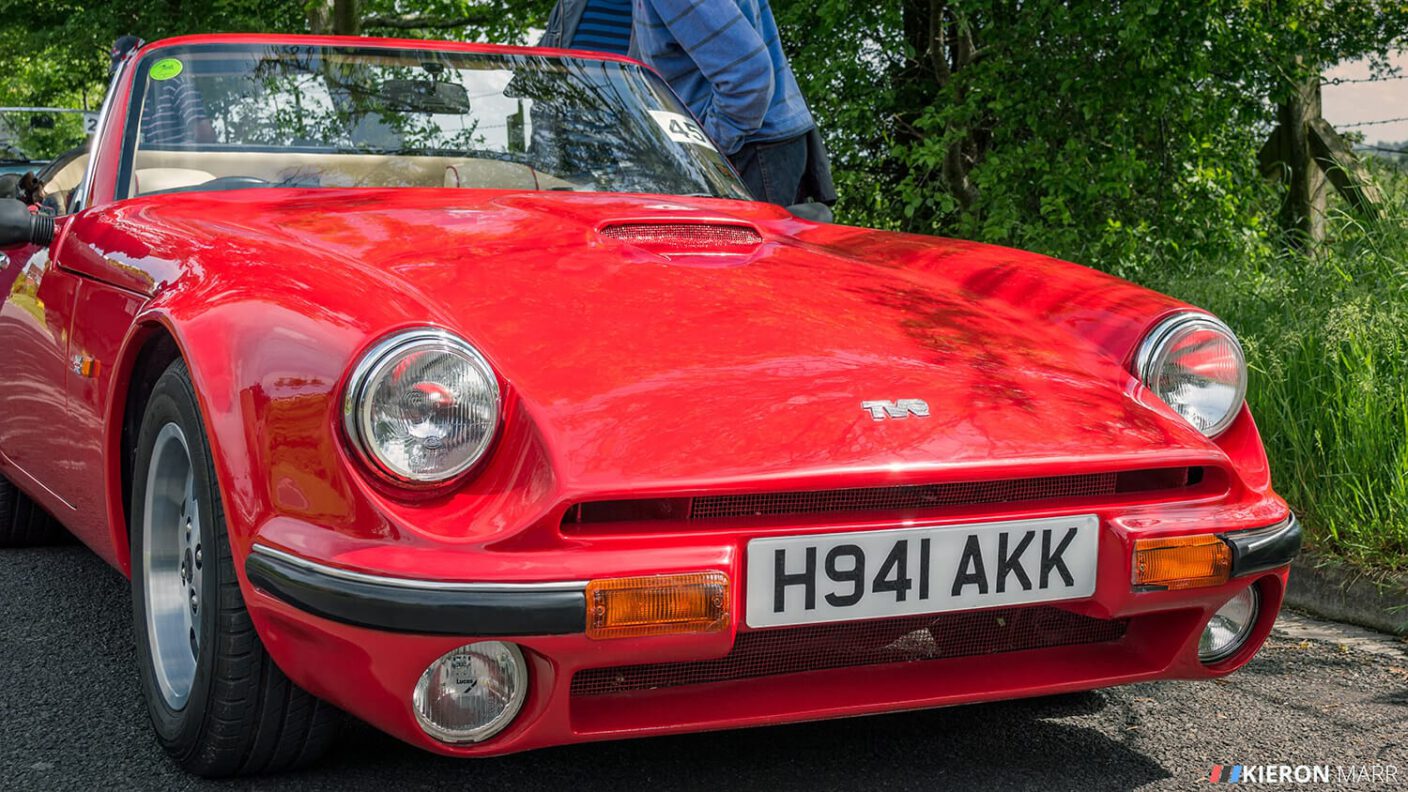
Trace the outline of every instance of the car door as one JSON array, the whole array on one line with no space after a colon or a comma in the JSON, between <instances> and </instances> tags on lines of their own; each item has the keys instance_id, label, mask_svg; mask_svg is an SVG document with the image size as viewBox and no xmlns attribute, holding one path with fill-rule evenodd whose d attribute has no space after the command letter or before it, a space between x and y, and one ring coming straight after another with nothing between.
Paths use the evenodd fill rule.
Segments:
<instances>
[{"instance_id":1,"label":"car door","mask_svg":"<svg viewBox=\"0 0 1408 792\"><path fill-rule=\"evenodd\" d=\"M0 275L11 283L0 308L0 447L10 473L27 480L36 498L77 536L104 554L109 537L104 423L108 410L115 362L135 316L147 297L84 275L81 270L101 269L103 257L84 239L80 217L62 221L73 226L51 249L31 247L7 253L12 263ZM17 256L27 256L23 267L13 263Z\"/></svg>"},{"instance_id":2,"label":"car door","mask_svg":"<svg viewBox=\"0 0 1408 792\"><path fill-rule=\"evenodd\" d=\"M0 308L0 413L0 452L8 462L7 467L25 488L64 523L71 519L72 504L59 493L67 487L62 484L73 458L69 434L67 385L69 330L79 279L58 269L51 260L48 248L29 245L2 251L9 263L0 274L0 282L7 285Z\"/></svg>"}]
</instances>

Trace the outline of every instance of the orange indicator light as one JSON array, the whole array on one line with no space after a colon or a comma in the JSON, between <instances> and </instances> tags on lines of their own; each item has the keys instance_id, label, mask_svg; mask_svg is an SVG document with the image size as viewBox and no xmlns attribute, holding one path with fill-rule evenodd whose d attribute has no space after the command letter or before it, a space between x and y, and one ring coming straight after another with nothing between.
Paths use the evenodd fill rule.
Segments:
<instances>
[{"instance_id":1,"label":"orange indicator light","mask_svg":"<svg viewBox=\"0 0 1408 792\"><path fill-rule=\"evenodd\" d=\"M720 571L684 574L593 580L586 588L587 612L587 635L594 639L604 639L722 631L729 626L729 578Z\"/></svg>"},{"instance_id":2,"label":"orange indicator light","mask_svg":"<svg viewBox=\"0 0 1408 792\"><path fill-rule=\"evenodd\" d=\"M1231 568L1231 548L1215 535L1198 535L1174 538L1136 540L1133 561L1133 583L1137 586L1145 586L1176 590L1221 585L1229 579Z\"/></svg>"}]
</instances>

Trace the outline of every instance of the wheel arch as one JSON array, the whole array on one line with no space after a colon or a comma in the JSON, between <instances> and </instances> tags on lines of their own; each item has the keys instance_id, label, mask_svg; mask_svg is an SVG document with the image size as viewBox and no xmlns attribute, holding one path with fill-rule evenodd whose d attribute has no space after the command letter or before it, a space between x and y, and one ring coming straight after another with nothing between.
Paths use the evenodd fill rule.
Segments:
<instances>
[{"instance_id":1,"label":"wheel arch","mask_svg":"<svg viewBox=\"0 0 1408 792\"><path fill-rule=\"evenodd\" d=\"M224 385L223 379L211 377L211 369L230 369L227 360L208 360L193 350L212 348L210 344L201 344L202 333L177 322L166 309L158 307L138 315L122 348L115 372L104 441L106 448L105 476L111 538L115 558L122 574L130 576L131 505L128 500L132 492L137 440L148 400L159 378L174 361L183 360L191 377L205 440L214 463L217 487L223 495L229 491L228 457L209 401L211 391ZM219 344L220 332L216 331L208 340Z\"/></svg>"},{"instance_id":2,"label":"wheel arch","mask_svg":"<svg viewBox=\"0 0 1408 792\"><path fill-rule=\"evenodd\" d=\"M254 530L269 514L298 501L281 502L274 492L273 467L314 469L328 481L319 484L323 497L307 507L340 517L356 509L354 489L342 467L332 425L341 405L336 397L348 363L366 336L365 331L338 326L308 307L256 301L252 293L228 302L211 301L208 295L172 295L160 297L135 317L114 366L112 391L103 441L109 524L116 566L130 576L130 504L135 446L147 400L159 376L176 358L186 361L236 556L241 564Z\"/></svg>"},{"instance_id":3,"label":"wheel arch","mask_svg":"<svg viewBox=\"0 0 1408 792\"><path fill-rule=\"evenodd\" d=\"M131 575L130 540L130 505L128 501L132 488L136 440L147 401L160 376L175 359L187 359L175 332L164 316L146 316L135 324L125 343L114 371L114 394L110 402L108 428L105 444L108 448L106 473L111 540L120 570L126 575Z\"/></svg>"}]
</instances>

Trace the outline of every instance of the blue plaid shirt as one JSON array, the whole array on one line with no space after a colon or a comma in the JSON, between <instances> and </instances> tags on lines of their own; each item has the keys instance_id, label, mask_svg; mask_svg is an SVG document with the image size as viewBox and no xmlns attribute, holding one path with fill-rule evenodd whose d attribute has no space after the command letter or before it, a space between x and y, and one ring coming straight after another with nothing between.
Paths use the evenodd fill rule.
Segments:
<instances>
[{"instance_id":1,"label":"blue plaid shirt","mask_svg":"<svg viewBox=\"0 0 1408 792\"><path fill-rule=\"evenodd\" d=\"M635 0L633 55L658 70L685 102L724 154L734 155L744 144L785 140L808 132L816 126L781 48L779 31L767 0Z\"/></svg>"}]
</instances>

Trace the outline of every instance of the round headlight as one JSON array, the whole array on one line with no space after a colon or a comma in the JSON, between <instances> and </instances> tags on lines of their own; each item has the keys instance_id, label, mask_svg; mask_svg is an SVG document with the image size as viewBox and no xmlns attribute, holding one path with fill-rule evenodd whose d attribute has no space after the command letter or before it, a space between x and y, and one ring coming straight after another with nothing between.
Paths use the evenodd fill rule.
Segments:
<instances>
[{"instance_id":1,"label":"round headlight","mask_svg":"<svg viewBox=\"0 0 1408 792\"><path fill-rule=\"evenodd\" d=\"M1202 662L1209 664L1225 659L1236 653L1245 643L1255 625L1259 609L1259 597L1256 588L1252 586L1240 592L1220 608L1208 622L1199 642L1199 657Z\"/></svg>"},{"instance_id":2,"label":"round headlight","mask_svg":"<svg viewBox=\"0 0 1408 792\"><path fill-rule=\"evenodd\" d=\"M1241 345L1228 327L1209 315L1185 313L1174 316L1162 322L1151 331L1140 346L1136 360L1136 373L1144 385L1207 437L1215 437L1225 431L1238 414L1246 394L1247 376L1245 357Z\"/></svg>"},{"instance_id":3,"label":"round headlight","mask_svg":"<svg viewBox=\"0 0 1408 792\"><path fill-rule=\"evenodd\" d=\"M479 742L497 734L510 723L520 710L525 699L528 679L525 662L520 649L515 644L490 641L463 646L441 657L431 664L419 679L412 696L413 711L422 729L439 741L455 744Z\"/></svg>"},{"instance_id":4,"label":"round headlight","mask_svg":"<svg viewBox=\"0 0 1408 792\"><path fill-rule=\"evenodd\" d=\"M347 432L357 450L373 468L394 481L415 484L434 484L449 481L471 469L487 451L499 423L500 397L496 376L484 358L468 343L446 332L426 329L397 334L371 349L356 366L349 382L344 405L344 419Z\"/></svg>"}]
</instances>

